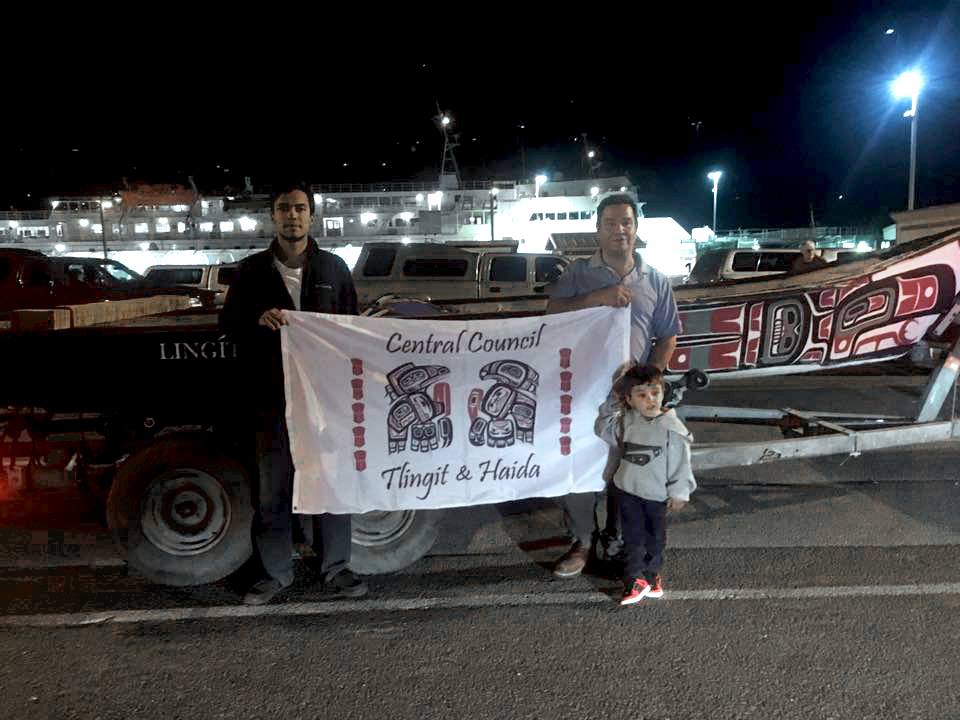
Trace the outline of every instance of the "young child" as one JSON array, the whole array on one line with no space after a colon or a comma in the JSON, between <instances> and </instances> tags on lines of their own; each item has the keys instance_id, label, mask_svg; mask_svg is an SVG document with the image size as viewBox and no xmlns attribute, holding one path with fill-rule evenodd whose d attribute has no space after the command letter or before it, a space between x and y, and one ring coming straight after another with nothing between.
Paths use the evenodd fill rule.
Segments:
<instances>
[{"instance_id":1,"label":"young child","mask_svg":"<svg viewBox=\"0 0 960 720\"><path fill-rule=\"evenodd\" d=\"M634 604L645 597L658 598L664 595L659 571L662 567L666 542L666 513L683 507L696 487L690 460L691 435L672 409L664 411L662 407L664 390L662 372L654 366L633 366L615 382L609 397L601 407L595 426L596 433L619 451L620 459L612 478L618 502L626 553L622 605Z\"/></svg>"}]
</instances>

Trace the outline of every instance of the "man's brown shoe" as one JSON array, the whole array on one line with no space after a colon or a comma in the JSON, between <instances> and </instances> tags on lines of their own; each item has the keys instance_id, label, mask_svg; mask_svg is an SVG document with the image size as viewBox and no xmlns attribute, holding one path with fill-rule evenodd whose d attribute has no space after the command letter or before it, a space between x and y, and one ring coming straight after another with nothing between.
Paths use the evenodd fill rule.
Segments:
<instances>
[{"instance_id":1,"label":"man's brown shoe","mask_svg":"<svg viewBox=\"0 0 960 720\"><path fill-rule=\"evenodd\" d=\"M581 574L587 562L590 550L580 542L576 542L556 563L553 571L553 575L560 578L565 578L574 577Z\"/></svg>"}]
</instances>

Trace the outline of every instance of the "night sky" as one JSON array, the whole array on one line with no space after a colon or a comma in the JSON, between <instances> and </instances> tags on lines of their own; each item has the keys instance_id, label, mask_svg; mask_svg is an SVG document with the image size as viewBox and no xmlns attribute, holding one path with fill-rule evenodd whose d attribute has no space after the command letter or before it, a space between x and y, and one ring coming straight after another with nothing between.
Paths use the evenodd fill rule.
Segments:
<instances>
[{"instance_id":1,"label":"night sky","mask_svg":"<svg viewBox=\"0 0 960 720\"><path fill-rule=\"evenodd\" d=\"M569 7L535 15L498 5L446 5L388 17L371 6L368 19L344 19L283 5L212 11L169 7L156 22L117 17L119 10L60 11L56 21L17 20L24 33L6 33L4 53L7 71L0 136L0 207L37 208L45 196L120 188L127 181L185 183L191 174L204 192L242 187L246 174L260 187L289 174L316 184L437 178L442 151L441 136L434 123L438 104L453 117L461 144L456 153L465 180L510 179L537 174L584 176L586 147L597 150L601 174L629 174L651 216L673 215L686 228L711 223L712 202L707 171L721 168L718 223L721 228L809 226L811 207L817 224L878 225L906 205L909 153L908 101L893 99L888 85L899 71L916 67L926 76L919 112L918 206L960 201L960 2L795 3L803 8L684 5L654 13L636 4Z\"/></svg>"}]
</instances>

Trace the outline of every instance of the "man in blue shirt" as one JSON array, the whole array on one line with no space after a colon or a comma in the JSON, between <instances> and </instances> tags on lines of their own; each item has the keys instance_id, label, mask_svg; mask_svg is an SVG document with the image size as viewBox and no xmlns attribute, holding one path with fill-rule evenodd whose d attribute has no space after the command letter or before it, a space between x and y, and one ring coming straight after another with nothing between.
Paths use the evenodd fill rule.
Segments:
<instances>
[{"instance_id":1,"label":"man in blue shirt","mask_svg":"<svg viewBox=\"0 0 960 720\"><path fill-rule=\"evenodd\" d=\"M637 204L631 195L620 193L604 197L597 207L597 234L599 249L590 259L579 259L570 264L562 276L551 288L547 313L559 313L600 306L630 307L631 315L630 355L635 363L650 364L664 370L675 348L680 328L679 316L669 280L661 273L645 263L635 250L638 212ZM554 566L554 576L565 578L579 575L586 564L596 523L595 508L600 493L569 494L560 500L567 529L574 540L572 547Z\"/></svg>"}]
</instances>

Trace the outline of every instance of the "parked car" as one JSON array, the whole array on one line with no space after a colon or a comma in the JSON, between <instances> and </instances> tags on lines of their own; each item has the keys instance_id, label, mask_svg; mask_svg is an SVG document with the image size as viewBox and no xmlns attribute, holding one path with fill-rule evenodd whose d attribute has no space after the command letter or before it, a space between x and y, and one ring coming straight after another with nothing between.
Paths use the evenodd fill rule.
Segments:
<instances>
[{"instance_id":1,"label":"parked car","mask_svg":"<svg viewBox=\"0 0 960 720\"><path fill-rule=\"evenodd\" d=\"M218 306L223 304L227 290L235 278L239 268L239 263L216 265L160 265L148 267L143 274L147 282L160 286L186 286L208 290L214 293L215 302Z\"/></svg>"},{"instance_id":2,"label":"parked car","mask_svg":"<svg viewBox=\"0 0 960 720\"><path fill-rule=\"evenodd\" d=\"M700 254L690 273L687 282L692 284L711 283L760 277L766 275L783 274L790 271L794 261L803 255L799 249L767 249L755 250L747 248L733 249L727 248L708 250Z\"/></svg>"},{"instance_id":3,"label":"parked car","mask_svg":"<svg viewBox=\"0 0 960 720\"><path fill-rule=\"evenodd\" d=\"M686 282L688 284L712 283L753 278L791 272L794 261L803 254L799 249L787 248L722 248L707 250L700 254ZM828 263L837 262L841 263L864 258L867 254L853 249L827 248L818 250L818 254Z\"/></svg>"},{"instance_id":4,"label":"parked car","mask_svg":"<svg viewBox=\"0 0 960 720\"><path fill-rule=\"evenodd\" d=\"M547 286L558 278L570 260L554 254L531 254L499 251L485 252L437 243L366 243L352 272L361 308L367 306L386 296L398 296L438 300L490 299L494 300L546 294Z\"/></svg>"},{"instance_id":5,"label":"parked car","mask_svg":"<svg viewBox=\"0 0 960 720\"><path fill-rule=\"evenodd\" d=\"M214 307L214 294L208 291L181 287L155 286L146 282L142 276L117 261L99 258L49 257L37 251L5 248L0 250L0 316L17 309L40 309L110 300L117 300L160 295L175 295L186 294L196 298L198 306Z\"/></svg>"}]
</instances>

